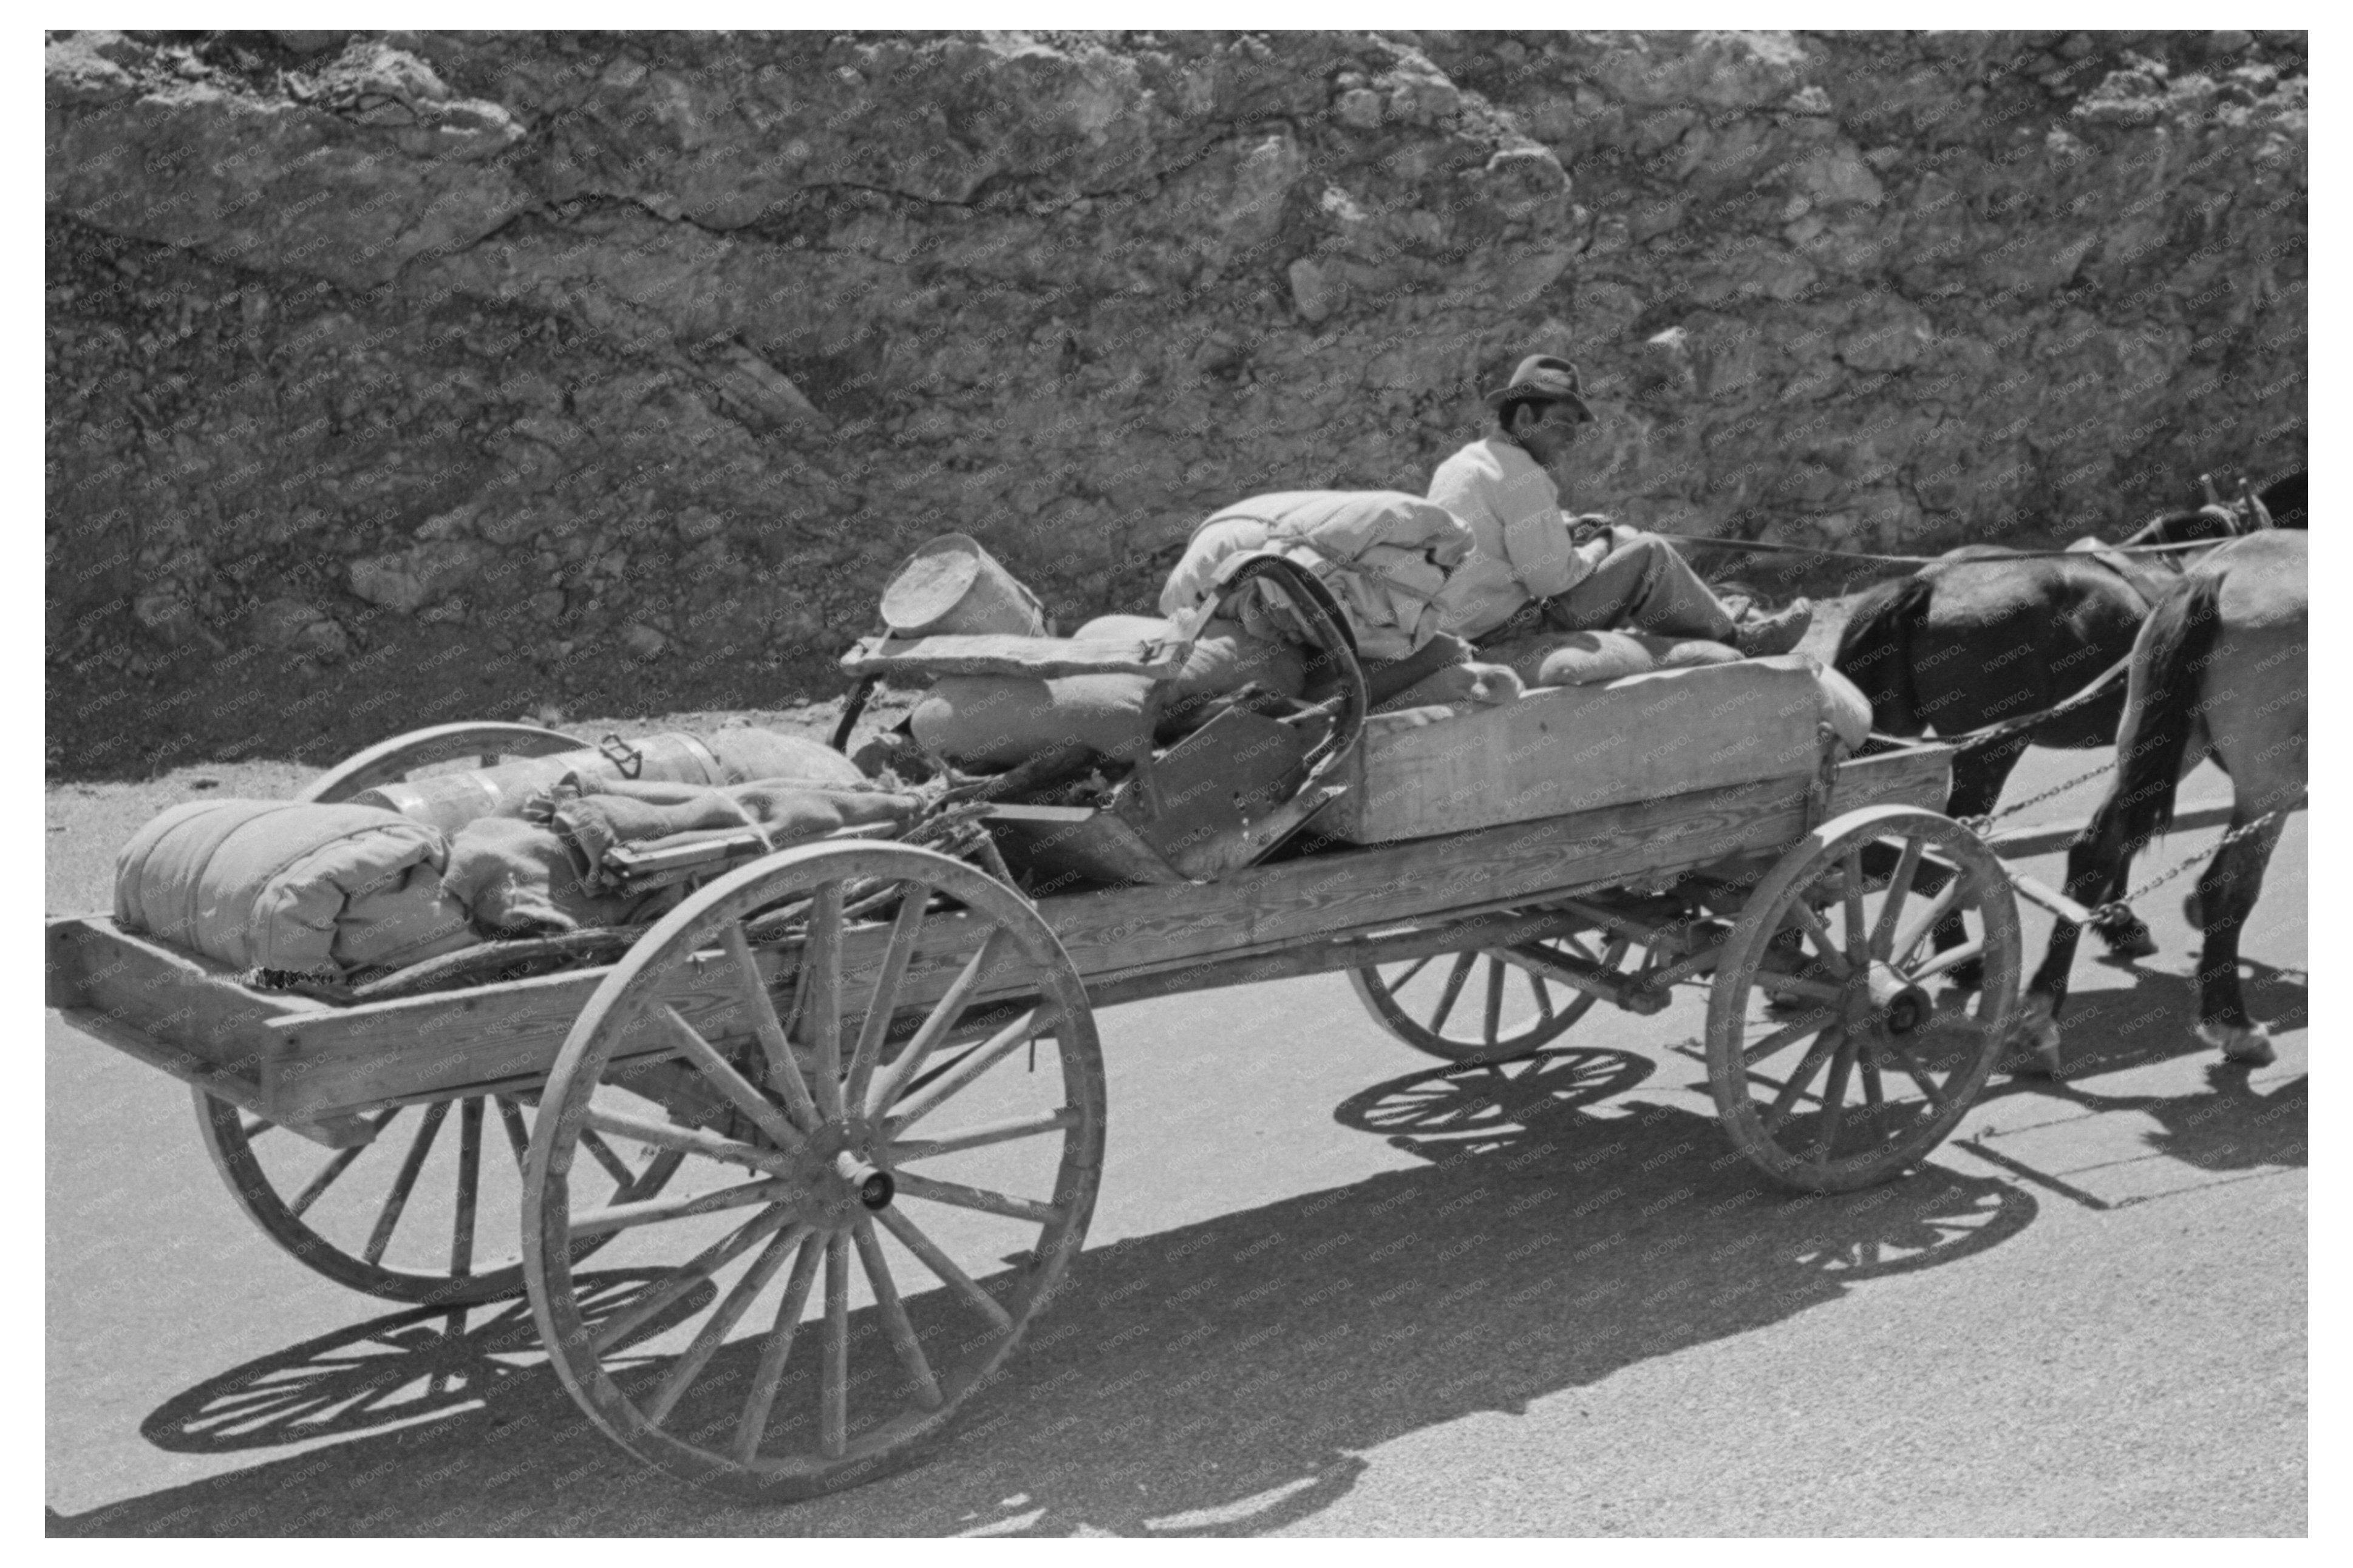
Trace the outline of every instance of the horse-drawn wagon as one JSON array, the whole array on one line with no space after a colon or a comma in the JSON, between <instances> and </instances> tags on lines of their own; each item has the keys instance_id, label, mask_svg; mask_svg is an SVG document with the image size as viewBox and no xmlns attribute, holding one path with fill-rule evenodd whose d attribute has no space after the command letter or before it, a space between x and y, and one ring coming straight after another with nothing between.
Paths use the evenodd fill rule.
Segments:
<instances>
[{"instance_id":1,"label":"horse-drawn wagon","mask_svg":"<svg viewBox=\"0 0 2353 1568\"><path fill-rule=\"evenodd\" d=\"M703 881L655 924L567 969L361 1000L278 989L97 916L50 922L48 999L79 1029L193 1085L199 1129L237 1200L276 1242L317 1271L379 1298L455 1306L527 1290L559 1377L596 1424L637 1457L677 1475L767 1496L793 1496L865 1479L909 1456L999 1372L1081 1250L1105 1163L1107 1078L1093 1015L1114 1003L1298 976L1345 972L1384 1029L1450 1061L1501 1061L1539 1051L1599 1003L1656 1014L1679 986L1705 987L1707 1076L1731 1143L1777 1182L1832 1191L1891 1178L1924 1159L1967 1112L2003 1050L2021 971L2020 922L2000 863L1968 829L1942 816L1951 749L1935 743L1844 751L1809 732L1802 763L1591 805L1544 798L1508 819L1414 837L1319 826L1349 789L1369 795L1366 685L1345 637L1332 638L1338 688L1299 762L1293 820L1229 833L1247 852L1214 876L1119 876L1139 836L1111 808L1048 821L1008 806L965 854L855 834L757 857ZM454 725L387 742L315 782L308 798L334 801L454 757L545 754L580 742L518 725ZM1164 770L1145 816L1166 823L1187 809Z\"/></svg>"}]
</instances>

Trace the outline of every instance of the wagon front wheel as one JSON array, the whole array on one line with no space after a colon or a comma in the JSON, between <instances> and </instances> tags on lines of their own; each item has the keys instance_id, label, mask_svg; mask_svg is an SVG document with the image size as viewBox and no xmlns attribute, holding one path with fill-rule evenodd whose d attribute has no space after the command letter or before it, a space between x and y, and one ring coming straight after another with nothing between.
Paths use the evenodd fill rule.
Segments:
<instances>
[{"instance_id":1,"label":"wagon front wheel","mask_svg":"<svg viewBox=\"0 0 2353 1568\"><path fill-rule=\"evenodd\" d=\"M804 1496L872 1478L906 1458L997 1372L1082 1245L1099 1183L1105 1103L1100 1048L1082 982L1050 927L1018 894L966 865L929 850L892 844L832 844L786 850L713 881L652 929L604 981L569 1035L550 1079L525 1199L526 1271L535 1311L561 1379L599 1427L641 1459L680 1477L766 1499ZM668 1195L650 1204L584 1202L573 1188L580 1141L592 1133L681 1153L686 1162ZM607 1259L654 1276L634 1301L592 1318L570 1262L578 1237L617 1235Z\"/></svg>"},{"instance_id":2,"label":"wagon front wheel","mask_svg":"<svg viewBox=\"0 0 2353 1568\"><path fill-rule=\"evenodd\" d=\"M1597 995L1573 987L1511 949L1467 951L1359 967L1348 973L1352 985L1376 1020L1402 1043L1446 1061L1470 1066L1510 1062L1533 1056L1571 1027L1596 1005ZM1629 977L1649 962L1649 952L1622 935L1588 932L1559 935L1529 944L1549 954Z\"/></svg>"},{"instance_id":3,"label":"wagon front wheel","mask_svg":"<svg viewBox=\"0 0 2353 1568\"><path fill-rule=\"evenodd\" d=\"M1968 829L1932 810L1885 805L1851 813L1826 825L1784 855L1750 897L1725 944L1712 989L1707 1027L1708 1075L1721 1121L1737 1147L1774 1179L1804 1191L1847 1191L1885 1179L1923 1160L1965 1115L2000 1058L2017 995L2021 946L2014 898L2000 862ZM1972 995L1953 984L1952 970L1973 960L1983 965L1982 988ZM1951 921L1960 924L1961 941L1937 950L1929 939Z\"/></svg>"}]
</instances>

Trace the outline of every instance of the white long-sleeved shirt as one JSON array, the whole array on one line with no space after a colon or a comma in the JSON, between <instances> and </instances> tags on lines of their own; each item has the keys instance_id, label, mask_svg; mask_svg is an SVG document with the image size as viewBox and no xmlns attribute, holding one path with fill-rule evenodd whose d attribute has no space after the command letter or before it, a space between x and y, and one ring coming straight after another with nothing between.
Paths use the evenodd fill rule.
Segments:
<instances>
[{"instance_id":1,"label":"white long-sleeved shirt","mask_svg":"<svg viewBox=\"0 0 2353 1568\"><path fill-rule=\"evenodd\" d=\"M1569 521L1560 509L1558 490L1551 477L1520 447L1497 436L1468 444L1438 466L1427 496L1468 525L1475 540L1472 553L1454 572L1438 599L1441 628L1469 639L1499 626L1525 603L1562 593L1586 578L1609 543L1579 549L1572 543Z\"/></svg>"}]
</instances>

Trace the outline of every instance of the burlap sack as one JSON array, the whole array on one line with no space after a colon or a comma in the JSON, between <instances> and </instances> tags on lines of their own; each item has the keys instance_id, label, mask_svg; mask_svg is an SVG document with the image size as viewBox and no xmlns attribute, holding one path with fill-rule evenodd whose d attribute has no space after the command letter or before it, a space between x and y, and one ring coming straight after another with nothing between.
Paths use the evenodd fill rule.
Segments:
<instances>
[{"instance_id":1,"label":"burlap sack","mask_svg":"<svg viewBox=\"0 0 2353 1568\"><path fill-rule=\"evenodd\" d=\"M1529 687L1599 684L1637 674L1734 662L1742 657L1729 646L1704 639L1670 637L1627 630L1538 633L1501 641L1480 649L1482 658L1510 666Z\"/></svg>"}]
</instances>

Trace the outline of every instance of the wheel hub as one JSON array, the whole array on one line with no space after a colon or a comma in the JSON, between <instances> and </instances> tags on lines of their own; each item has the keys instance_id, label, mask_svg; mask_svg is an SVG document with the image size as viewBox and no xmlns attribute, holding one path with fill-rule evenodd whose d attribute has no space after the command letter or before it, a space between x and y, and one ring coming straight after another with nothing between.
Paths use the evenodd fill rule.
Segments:
<instances>
[{"instance_id":1,"label":"wheel hub","mask_svg":"<svg viewBox=\"0 0 2353 1568\"><path fill-rule=\"evenodd\" d=\"M1892 1037L1911 1034L1934 1016L1934 1001L1923 988L1905 978L1883 962L1873 962L1861 984L1851 986L1849 993L1850 1024L1879 1023Z\"/></svg>"},{"instance_id":2,"label":"wheel hub","mask_svg":"<svg viewBox=\"0 0 2353 1568\"><path fill-rule=\"evenodd\" d=\"M828 1122L815 1130L792 1164L799 1217L813 1226L827 1229L846 1229L864 1214L887 1208L895 1198L896 1185L892 1175L871 1159L872 1130L861 1123Z\"/></svg>"}]
</instances>

